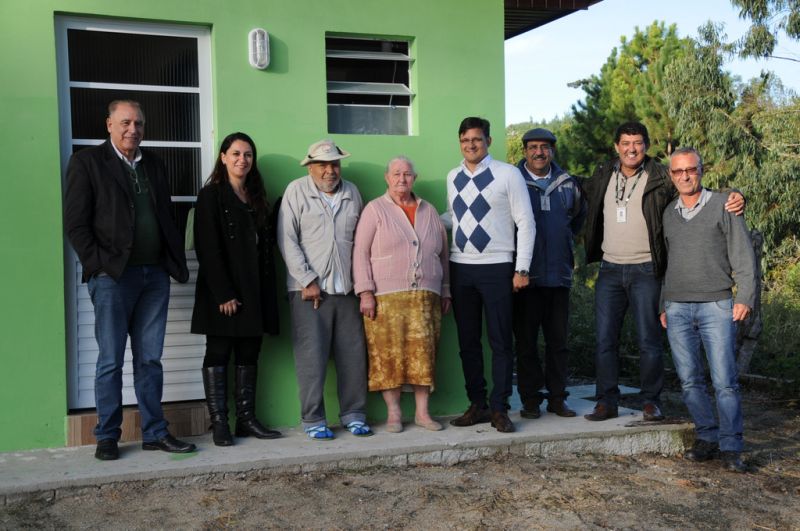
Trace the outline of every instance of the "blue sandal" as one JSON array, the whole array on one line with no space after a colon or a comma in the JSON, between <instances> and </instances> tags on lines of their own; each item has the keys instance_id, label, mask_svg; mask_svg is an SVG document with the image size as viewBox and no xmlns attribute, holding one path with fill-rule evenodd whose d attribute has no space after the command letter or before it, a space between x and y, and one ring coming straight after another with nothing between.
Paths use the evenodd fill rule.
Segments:
<instances>
[{"instance_id":1,"label":"blue sandal","mask_svg":"<svg viewBox=\"0 0 800 531\"><path fill-rule=\"evenodd\" d=\"M347 424L346 427L354 436L361 437L368 437L374 435L374 433L371 429L365 422L361 421L354 421Z\"/></svg>"},{"instance_id":2,"label":"blue sandal","mask_svg":"<svg viewBox=\"0 0 800 531\"><path fill-rule=\"evenodd\" d=\"M325 425L318 425L304 429L305 432L310 439L316 441L323 441L330 440L334 439L334 435L332 431Z\"/></svg>"}]
</instances>

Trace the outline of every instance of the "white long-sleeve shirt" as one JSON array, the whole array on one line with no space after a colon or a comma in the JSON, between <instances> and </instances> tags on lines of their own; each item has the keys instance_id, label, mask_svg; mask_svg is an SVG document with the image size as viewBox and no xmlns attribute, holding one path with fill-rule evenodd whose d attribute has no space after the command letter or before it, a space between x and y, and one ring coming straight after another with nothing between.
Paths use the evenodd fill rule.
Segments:
<instances>
[{"instance_id":1,"label":"white long-sleeve shirt","mask_svg":"<svg viewBox=\"0 0 800 531\"><path fill-rule=\"evenodd\" d=\"M471 173L462 161L460 165L449 172L447 177L448 211L442 217L446 224L452 227L451 261L466 264L490 264L512 262L516 251L515 270L527 270L531 264L536 232L535 222L524 178L515 166L494 160L488 154Z\"/></svg>"}]
</instances>

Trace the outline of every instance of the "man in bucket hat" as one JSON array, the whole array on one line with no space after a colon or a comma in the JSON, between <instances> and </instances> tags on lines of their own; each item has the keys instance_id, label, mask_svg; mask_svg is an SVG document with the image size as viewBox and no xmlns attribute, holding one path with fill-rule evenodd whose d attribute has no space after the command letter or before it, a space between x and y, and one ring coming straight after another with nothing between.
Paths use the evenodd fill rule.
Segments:
<instances>
[{"instance_id":1,"label":"man in bucket hat","mask_svg":"<svg viewBox=\"0 0 800 531\"><path fill-rule=\"evenodd\" d=\"M287 285L292 323L292 333L303 427L311 440L329 440L335 436L327 426L323 393L328 359L333 357L336 368L341 423L355 436L368 436L374 434L365 422L365 411L367 387L366 348L358 298L354 295L351 268L352 249L356 225L363 206L362 199L355 185L341 178L340 160L351 155L330 140L321 140L311 145L300 164L308 168L308 174L290 183L285 191L279 212L277 230L278 244L287 267Z\"/></svg>"}]
</instances>

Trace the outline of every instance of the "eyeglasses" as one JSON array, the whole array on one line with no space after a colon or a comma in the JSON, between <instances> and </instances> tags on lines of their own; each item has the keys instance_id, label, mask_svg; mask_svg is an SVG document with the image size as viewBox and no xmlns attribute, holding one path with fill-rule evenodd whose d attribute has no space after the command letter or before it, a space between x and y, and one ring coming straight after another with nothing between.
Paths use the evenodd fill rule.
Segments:
<instances>
[{"instance_id":1,"label":"eyeglasses","mask_svg":"<svg viewBox=\"0 0 800 531\"><path fill-rule=\"evenodd\" d=\"M696 177L700 172L700 168L696 166L697 167L692 167L680 169L670 169L671 175L675 177L681 177L685 175L692 177Z\"/></svg>"},{"instance_id":2,"label":"eyeglasses","mask_svg":"<svg viewBox=\"0 0 800 531\"><path fill-rule=\"evenodd\" d=\"M528 145L525 149L526 151L535 152L541 151L544 152L549 152L551 148L550 144L528 144Z\"/></svg>"}]
</instances>

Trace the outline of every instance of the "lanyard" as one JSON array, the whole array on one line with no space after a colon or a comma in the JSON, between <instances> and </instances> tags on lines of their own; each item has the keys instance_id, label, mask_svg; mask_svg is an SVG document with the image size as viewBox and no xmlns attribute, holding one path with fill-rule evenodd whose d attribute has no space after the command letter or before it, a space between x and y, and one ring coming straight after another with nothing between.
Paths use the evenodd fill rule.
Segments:
<instances>
[{"instance_id":1,"label":"lanyard","mask_svg":"<svg viewBox=\"0 0 800 531\"><path fill-rule=\"evenodd\" d=\"M625 178L621 185L620 178L621 171L618 170L615 175L616 183L616 193L615 200L618 207L624 198L624 204L626 207L640 179L643 172L643 168L640 168L637 172L635 180L628 193L627 197L624 197L628 178Z\"/></svg>"}]
</instances>

